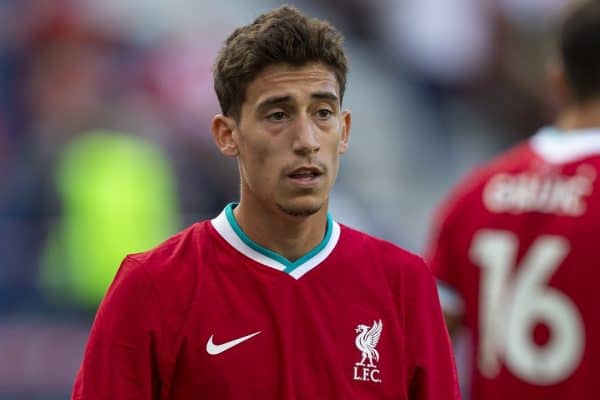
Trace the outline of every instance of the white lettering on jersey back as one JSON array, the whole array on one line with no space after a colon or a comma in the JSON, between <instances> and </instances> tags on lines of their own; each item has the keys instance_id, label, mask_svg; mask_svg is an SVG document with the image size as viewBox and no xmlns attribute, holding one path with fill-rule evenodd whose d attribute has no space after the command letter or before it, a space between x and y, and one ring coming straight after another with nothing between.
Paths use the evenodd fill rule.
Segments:
<instances>
[{"instance_id":1,"label":"white lettering on jersey back","mask_svg":"<svg viewBox=\"0 0 600 400\"><path fill-rule=\"evenodd\" d=\"M558 215L573 216L579 216L584 214L586 210L585 197L592 193L594 181L597 175L596 171L592 166L584 164L578 167L574 175L568 176L557 172L537 171L527 171L515 174L501 173L494 175L487 183L483 192L483 201L489 212L498 213L506 212L515 214L529 212L539 212Z\"/></svg>"}]
</instances>

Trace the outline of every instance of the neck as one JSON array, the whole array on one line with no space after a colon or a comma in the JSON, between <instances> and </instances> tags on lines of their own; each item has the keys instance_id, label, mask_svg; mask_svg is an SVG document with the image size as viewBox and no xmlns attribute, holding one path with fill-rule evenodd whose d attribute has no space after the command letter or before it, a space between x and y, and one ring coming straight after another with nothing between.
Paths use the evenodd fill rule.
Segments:
<instances>
[{"instance_id":1,"label":"neck","mask_svg":"<svg viewBox=\"0 0 600 400\"><path fill-rule=\"evenodd\" d=\"M600 99L599 99L567 107L559 116L555 124L559 129L564 131L596 128L600 127Z\"/></svg>"},{"instance_id":2,"label":"neck","mask_svg":"<svg viewBox=\"0 0 600 400\"><path fill-rule=\"evenodd\" d=\"M269 208L251 198L242 196L239 204L234 210L234 215L238 224L247 236L258 244L281 255L292 262L303 256L318 245L323 240L327 225L327 203L318 212L310 216L300 217L288 215L277 207Z\"/></svg>"}]
</instances>

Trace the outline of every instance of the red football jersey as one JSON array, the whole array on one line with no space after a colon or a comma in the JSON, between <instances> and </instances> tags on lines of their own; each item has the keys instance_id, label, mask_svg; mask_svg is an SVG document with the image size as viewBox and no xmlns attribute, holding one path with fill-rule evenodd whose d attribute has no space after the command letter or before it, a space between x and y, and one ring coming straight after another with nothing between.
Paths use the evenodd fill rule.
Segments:
<instances>
[{"instance_id":1,"label":"red football jersey","mask_svg":"<svg viewBox=\"0 0 600 400\"><path fill-rule=\"evenodd\" d=\"M292 262L258 245L246 236L237 224L230 205L215 219L196 224L149 252L127 256L100 307L93 325L81 368L75 382L73 399L261 399L341 399L459 399L450 342L444 325L433 276L420 258L393 245L340 225L329 218L324 241L306 256Z\"/></svg>"},{"instance_id":2,"label":"red football jersey","mask_svg":"<svg viewBox=\"0 0 600 400\"><path fill-rule=\"evenodd\" d=\"M470 328L473 339L472 397L479 400L534 399L555 400L600 399L600 382L594 377L600 369L600 299L596 283L600 276L600 184L598 174L600 167L600 130L561 132L546 127L530 139L477 170L457 188L440 210L428 254L430 264L443 288L450 287L461 301L464 325ZM447 305L454 313L458 303L450 300Z\"/></svg>"}]
</instances>

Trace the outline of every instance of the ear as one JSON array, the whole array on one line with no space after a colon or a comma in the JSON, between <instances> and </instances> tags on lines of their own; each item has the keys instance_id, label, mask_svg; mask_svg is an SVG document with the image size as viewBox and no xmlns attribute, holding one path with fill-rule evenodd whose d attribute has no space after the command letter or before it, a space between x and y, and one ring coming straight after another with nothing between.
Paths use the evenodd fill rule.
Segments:
<instances>
[{"instance_id":1,"label":"ear","mask_svg":"<svg viewBox=\"0 0 600 400\"><path fill-rule=\"evenodd\" d=\"M237 129L237 125L234 119L220 114L218 114L212 119L211 130L216 144L221 153L227 156L236 157L239 153L237 143L235 142L233 132Z\"/></svg>"},{"instance_id":2,"label":"ear","mask_svg":"<svg viewBox=\"0 0 600 400\"><path fill-rule=\"evenodd\" d=\"M347 150L350 133L351 123L351 114L349 110L342 111L342 133L340 142L339 147L339 153L342 154Z\"/></svg>"}]
</instances>

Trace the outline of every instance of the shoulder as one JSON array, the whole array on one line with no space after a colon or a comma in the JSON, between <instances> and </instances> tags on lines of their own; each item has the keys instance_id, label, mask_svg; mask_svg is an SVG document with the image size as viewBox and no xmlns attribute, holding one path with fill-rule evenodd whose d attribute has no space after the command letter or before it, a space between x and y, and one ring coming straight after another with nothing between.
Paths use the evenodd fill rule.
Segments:
<instances>
[{"instance_id":1,"label":"shoulder","mask_svg":"<svg viewBox=\"0 0 600 400\"><path fill-rule=\"evenodd\" d=\"M422 257L403 248L391 242L368 234L340 224L341 228L340 242L341 246L350 253L354 259L363 259L371 261L369 264L381 265L390 275L396 275L418 277L427 279L431 274Z\"/></svg>"},{"instance_id":2,"label":"shoulder","mask_svg":"<svg viewBox=\"0 0 600 400\"><path fill-rule=\"evenodd\" d=\"M522 141L511 148L484 162L476 166L469 172L452 188L439 205L435 215L436 222L441 223L450 219L458 219L463 212L471 212L473 208L481 204L483 199L481 195L490 179L499 173L510 172L521 169L526 165L536 161L539 158L532 149L528 141Z\"/></svg>"},{"instance_id":3,"label":"shoulder","mask_svg":"<svg viewBox=\"0 0 600 400\"><path fill-rule=\"evenodd\" d=\"M193 301L201 281L202 268L205 257L204 252L210 252L214 247L215 234L209 221L202 221L191 226L168 239L154 248L145 252L137 253L128 255L123 262L107 296L113 295L130 298L137 296L141 297L145 296L153 299L153 310L162 315L163 323L169 331L176 332L186 317L186 312Z\"/></svg>"},{"instance_id":4,"label":"shoulder","mask_svg":"<svg viewBox=\"0 0 600 400\"><path fill-rule=\"evenodd\" d=\"M145 275L158 293L169 296L174 292L185 292L187 287L197 280L203 252L207 251L212 247L210 241L215 238L209 221L201 221L174 235L155 247L147 251L128 255L121 268L122 273L133 275Z\"/></svg>"},{"instance_id":5,"label":"shoulder","mask_svg":"<svg viewBox=\"0 0 600 400\"><path fill-rule=\"evenodd\" d=\"M148 251L130 254L126 258L135 264L138 264L147 270L150 274L158 274L162 273L164 269L169 269L194 256L202 250L203 244L211 235L211 229L209 221L202 221L192 225L169 238Z\"/></svg>"},{"instance_id":6,"label":"shoulder","mask_svg":"<svg viewBox=\"0 0 600 400\"><path fill-rule=\"evenodd\" d=\"M494 175L504 172L511 172L522 169L525 166L533 162L539 158L532 150L528 141L524 141L483 163L474 167L459 183L454 189L452 194L457 198L465 197L474 192L478 192Z\"/></svg>"}]
</instances>

